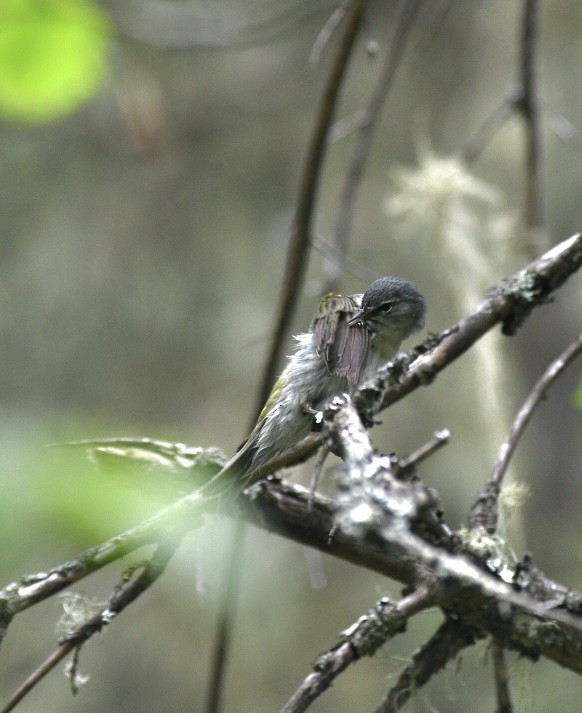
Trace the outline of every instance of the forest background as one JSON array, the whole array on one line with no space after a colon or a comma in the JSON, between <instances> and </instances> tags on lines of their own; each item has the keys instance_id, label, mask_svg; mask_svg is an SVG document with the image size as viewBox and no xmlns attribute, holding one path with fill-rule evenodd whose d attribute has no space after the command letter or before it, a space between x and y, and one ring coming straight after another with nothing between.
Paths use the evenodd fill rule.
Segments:
<instances>
[{"instance_id":1,"label":"forest background","mask_svg":"<svg viewBox=\"0 0 582 713\"><path fill-rule=\"evenodd\" d=\"M1 582L48 568L156 511L148 497L102 478L82 454L43 448L48 444L84 438L147 436L234 451L247 431L274 328L302 166L338 35L318 44L335 5L329 2L143 3L110 0L100 5L109 27L100 31L105 51L100 80L69 113L16 108L5 99L0 134L2 240L0 244L0 530L5 546L0 563ZM340 287L345 292L362 291L375 276L396 273L414 281L428 298L428 330L438 332L457 320L484 296L488 286L580 228L582 14L576 2L541 3L538 67L541 155L536 225L524 228L526 130L519 112L500 125L455 189L453 219L436 211L458 156L519 79L522 2L438 2L419 12L374 136L359 195ZM52 674L20 705L21 712L195 710L204 696L222 558L231 524L221 519L191 534L160 581L103 636L84 648L79 669L92 678L73 699L64 675ZM372 435L379 449L407 454L442 426L452 431L451 444L433 459L426 479L440 490L449 522L459 525L491 467L503 435L532 383L580 329L580 278L575 276L512 340L490 337L496 377L491 382L487 358L469 356L386 413ZM226 703L227 710L277 710L305 675L312 660L381 595L398 596L399 585L260 531L250 531ZM580 375L576 366L557 383L526 434L513 468L531 491L511 536L516 552L534 551L537 563L556 579L580 591L581 417L573 402ZM335 266L328 244L333 240L342 188L355 138L354 125L376 84L391 37L397 3L370 3L343 89L320 186L311 258L292 332L304 330ZM364 710L382 697L390 678L426 634L417 619L406 637L353 669L312 708L318 712ZM52 600L20 616L2 648L0 691L4 696L52 649L59 610ZM485 645L423 691L418 709L491 711L492 684ZM580 699L582 681L547 661L535 667L516 658L517 696L527 710L572 710ZM108 596L111 574L101 573L78 589L97 599ZM415 187L418 204L409 206L413 176L424 177ZM427 629L433 627L438 612L425 615ZM311 470L307 465L298 479L308 482Z\"/></svg>"}]
</instances>

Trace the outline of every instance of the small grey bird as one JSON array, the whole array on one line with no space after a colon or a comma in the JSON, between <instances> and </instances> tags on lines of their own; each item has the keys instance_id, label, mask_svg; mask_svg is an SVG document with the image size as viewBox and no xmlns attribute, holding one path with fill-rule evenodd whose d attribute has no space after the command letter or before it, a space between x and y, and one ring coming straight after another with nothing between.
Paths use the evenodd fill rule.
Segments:
<instances>
[{"instance_id":1,"label":"small grey bird","mask_svg":"<svg viewBox=\"0 0 582 713\"><path fill-rule=\"evenodd\" d=\"M426 313L426 303L423 296L413 284L399 277L384 277L374 281L364 293L345 296L329 294L322 298L309 332L295 336L298 346L276 383L249 437L217 476L231 474L242 479L245 488L259 479L258 471L271 459L295 445L310 433L314 414L334 396L343 393L353 393L396 354L403 340L423 327Z\"/></svg>"}]
</instances>

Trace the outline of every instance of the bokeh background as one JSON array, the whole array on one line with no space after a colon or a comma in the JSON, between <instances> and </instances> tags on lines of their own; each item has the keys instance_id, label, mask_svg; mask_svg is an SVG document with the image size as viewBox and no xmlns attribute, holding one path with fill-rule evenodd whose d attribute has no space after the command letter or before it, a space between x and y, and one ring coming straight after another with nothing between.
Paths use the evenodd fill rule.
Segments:
<instances>
[{"instance_id":1,"label":"bokeh background","mask_svg":"<svg viewBox=\"0 0 582 713\"><path fill-rule=\"evenodd\" d=\"M8 115L0 124L2 238L0 242L0 514L2 583L52 566L155 512L157 504L97 472L80 451L44 448L48 444L82 438L147 436L232 451L246 434L274 325L299 178L321 94L337 45L337 32L315 62L309 60L315 41L335 6L330 0L137 2L110 0L99 5L110 23L105 77L98 91L69 114L39 122ZM420 15L376 133L359 198L343 290L360 291L376 276L398 273L417 283L429 301L428 331L444 329L464 314L463 294L484 295L484 276L459 267L473 245L444 246L440 225L387 214L384 203L401 189L394 171L415 170L427 157L454 157L516 80L522 3L498 0L431 3ZM188 537L165 576L81 654L80 670L91 678L74 698L62 673L55 672L23 701L20 711L192 711L202 709L222 562L231 523L215 520ZM422 443L439 427L451 428L452 443L424 466L422 476L441 492L447 518L457 527L494 463L496 451L518 405L546 366L580 330L580 277L575 277L511 339L488 338L485 356L467 355L431 385L386 412L372 437L380 449L406 454ZM227 711L277 711L309 670L310 662L382 595L399 596L399 585L261 532L249 532L226 702ZM528 484L532 494L514 520L512 540L518 556L528 549L551 577L582 590L580 517L582 499L580 415L573 402L581 371L575 364L553 389L535 417L516 456L514 477ZM550 246L574 233L581 226L582 11L574 0L541 3L540 76L544 230L541 241ZM482 191L495 188L496 197L467 199L468 235L482 232L483 270L492 283L530 261L537 251L523 241L524 133L519 116L504 124L472 169ZM440 620L437 613L423 615L373 660L360 662L312 707L319 713L373 709L405 661ZM491 711L495 704L488 646L482 644L419 693L409 710ZM17 618L2 648L0 686L2 700L54 648L62 605L50 600ZM387 50L396 3L371 2L342 95L336 119L347 119L366 104ZM534 666L512 657L513 694L520 711L575 710L582 687L576 676L546 662ZM330 145L317 207L316 235L332 241L339 198L355 137L351 133ZM314 249L293 330L307 327L330 266L324 251ZM123 570L118 563L74 589L102 602ZM491 359L506 380L490 381ZM295 477L309 479L309 467Z\"/></svg>"}]
</instances>

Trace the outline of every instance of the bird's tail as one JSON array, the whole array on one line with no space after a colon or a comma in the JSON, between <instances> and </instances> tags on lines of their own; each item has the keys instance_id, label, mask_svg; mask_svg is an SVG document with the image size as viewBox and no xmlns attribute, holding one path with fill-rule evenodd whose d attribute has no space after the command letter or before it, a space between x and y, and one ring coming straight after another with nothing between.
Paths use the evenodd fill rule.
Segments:
<instances>
[{"instance_id":1,"label":"bird's tail","mask_svg":"<svg viewBox=\"0 0 582 713\"><path fill-rule=\"evenodd\" d=\"M247 441L221 469L218 473L217 473L202 486L201 490L205 495L214 496L221 496L227 494L236 497L257 479L253 477L253 461L256 451L256 446Z\"/></svg>"}]
</instances>

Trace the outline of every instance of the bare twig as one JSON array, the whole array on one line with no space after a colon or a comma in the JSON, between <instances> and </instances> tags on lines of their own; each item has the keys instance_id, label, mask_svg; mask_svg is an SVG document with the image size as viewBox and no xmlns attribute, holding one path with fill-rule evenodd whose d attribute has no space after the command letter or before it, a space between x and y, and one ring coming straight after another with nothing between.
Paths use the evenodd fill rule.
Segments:
<instances>
[{"instance_id":1,"label":"bare twig","mask_svg":"<svg viewBox=\"0 0 582 713\"><path fill-rule=\"evenodd\" d=\"M380 77L363 116L359 118L358 125L359 131L351 162L348 168L344 185L339 200L335 234L335 247L339 255L345 254L352 226L358 190L369 153L374 129L379 117L403 55L406 44L418 10L422 0L400 0L388 50ZM343 265L339 265L330 271L327 281L327 290L335 290Z\"/></svg>"},{"instance_id":2,"label":"bare twig","mask_svg":"<svg viewBox=\"0 0 582 713\"><path fill-rule=\"evenodd\" d=\"M338 676L349 666L364 656L373 656L379 647L405 630L407 619L432 605L427 589L419 588L396 603L384 598L378 602L375 607L342 634L341 641L338 645L318 656L314 664L314 671L308 675L283 708L281 713L302 713L326 690L330 687Z\"/></svg>"},{"instance_id":3,"label":"bare twig","mask_svg":"<svg viewBox=\"0 0 582 713\"><path fill-rule=\"evenodd\" d=\"M496 693L497 705L496 713L513 713L513 708L511 701L506 650L500 643L494 640L492 643L493 663Z\"/></svg>"},{"instance_id":4,"label":"bare twig","mask_svg":"<svg viewBox=\"0 0 582 713\"><path fill-rule=\"evenodd\" d=\"M514 113L516 107L523 97L523 90L522 86L510 87L505 96L501 101L485 118L461 151L461 159L467 164L471 164L478 158L494 136Z\"/></svg>"},{"instance_id":5,"label":"bare twig","mask_svg":"<svg viewBox=\"0 0 582 713\"><path fill-rule=\"evenodd\" d=\"M451 435L449 429L444 429L435 432L432 439L405 458L400 459L397 464L394 475L396 477L405 477L423 461L448 443Z\"/></svg>"},{"instance_id":6,"label":"bare twig","mask_svg":"<svg viewBox=\"0 0 582 713\"><path fill-rule=\"evenodd\" d=\"M171 505L159 511L156 515L128 530L84 551L74 559L46 571L23 577L0 590L0 634L4 635L11 620L15 615L42 601L62 591L76 582L87 577L105 566L146 545L159 545L169 538L179 537L184 533L202 526L201 512L204 508L203 500L197 491L182 498ZM217 505L208 503L214 510Z\"/></svg>"},{"instance_id":7,"label":"bare twig","mask_svg":"<svg viewBox=\"0 0 582 713\"><path fill-rule=\"evenodd\" d=\"M60 644L40 665L28 676L10 697L0 710L0 713L8 713L13 710L20 701L51 671L55 668L57 664L61 661L79 645L71 641Z\"/></svg>"},{"instance_id":8,"label":"bare twig","mask_svg":"<svg viewBox=\"0 0 582 713\"><path fill-rule=\"evenodd\" d=\"M543 227L543 201L541 193L540 165L541 161L541 143L539 113L539 105L537 93L537 84L539 76L537 65L537 54L539 46L539 0L524 0L523 20L521 40L521 52L520 71L523 94L517 106L524 120L526 129L526 176L524 210L525 225L529 230L538 231Z\"/></svg>"},{"instance_id":9,"label":"bare twig","mask_svg":"<svg viewBox=\"0 0 582 713\"><path fill-rule=\"evenodd\" d=\"M424 645L413 655L411 663L402 670L396 682L374 713L395 713L403 708L414 693L423 686L449 662L453 660L463 649L474 644L478 635L463 624L448 618Z\"/></svg>"},{"instance_id":10,"label":"bare twig","mask_svg":"<svg viewBox=\"0 0 582 713\"><path fill-rule=\"evenodd\" d=\"M503 99L486 118L460 153L462 158L467 164L475 161L495 134L512 115L516 111L522 116L525 126L525 180L524 203L524 224L537 248L543 247L541 233L544 223L543 198L541 188L541 136L538 91L539 72L537 65L537 56L540 44L539 35L539 0L524 0L520 46L518 85L509 89Z\"/></svg>"},{"instance_id":11,"label":"bare twig","mask_svg":"<svg viewBox=\"0 0 582 713\"><path fill-rule=\"evenodd\" d=\"M536 408L545 397L547 390L573 360L579 356L582 351L582 335L579 335L567 348L562 354L550 364L533 388L520 409L501 447L490 479L481 492L471 511L469 522L472 528L482 527L491 533L495 532L498 520L498 500L501 490L504 476L519 441Z\"/></svg>"},{"instance_id":12,"label":"bare twig","mask_svg":"<svg viewBox=\"0 0 582 713\"><path fill-rule=\"evenodd\" d=\"M150 560L145 564L139 576L132 582L128 584L124 582L114 591L108 603L104 608L75 630L68 633L64 639L59 645L47 658L18 688L0 710L0 713L8 713L62 660L70 653L82 646L86 641L105 627L130 604L145 591L161 576L180 543L181 537L167 539L159 544Z\"/></svg>"},{"instance_id":13,"label":"bare twig","mask_svg":"<svg viewBox=\"0 0 582 713\"><path fill-rule=\"evenodd\" d=\"M315 463L313 467L313 473L311 478L310 489L310 497L312 498L316 492L318 487L319 482L325 461L329 455L329 451L326 447L322 447L319 452L316 459Z\"/></svg>"},{"instance_id":14,"label":"bare twig","mask_svg":"<svg viewBox=\"0 0 582 713\"><path fill-rule=\"evenodd\" d=\"M339 6L335 8L319 33L312 47L309 57L310 62L314 64L318 63L322 53L336 29L337 29L345 17L349 9L350 4L349 0L344 0Z\"/></svg>"},{"instance_id":15,"label":"bare twig","mask_svg":"<svg viewBox=\"0 0 582 713\"><path fill-rule=\"evenodd\" d=\"M208 686L207 697L204 710L208 713L219 713L225 686L226 670L237 613L238 594L240 590L244 567L244 559L243 555L246 531L246 523L242 520L237 520L233 523L221 580L217 608L217 615L215 635L210 660L210 671L208 677Z\"/></svg>"}]
</instances>

